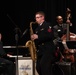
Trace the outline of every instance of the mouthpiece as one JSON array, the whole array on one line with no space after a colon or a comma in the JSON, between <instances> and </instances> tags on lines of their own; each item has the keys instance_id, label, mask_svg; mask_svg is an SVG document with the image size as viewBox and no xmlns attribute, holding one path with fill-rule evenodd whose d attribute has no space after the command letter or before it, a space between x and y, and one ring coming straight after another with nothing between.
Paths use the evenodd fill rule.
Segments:
<instances>
[{"instance_id":1,"label":"mouthpiece","mask_svg":"<svg viewBox=\"0 0 76 75\"><path fill-rule=\"evenodd\" d=\"M38 22L31 22L29 23L35 24Z\"/></svg>"}]
</instances>

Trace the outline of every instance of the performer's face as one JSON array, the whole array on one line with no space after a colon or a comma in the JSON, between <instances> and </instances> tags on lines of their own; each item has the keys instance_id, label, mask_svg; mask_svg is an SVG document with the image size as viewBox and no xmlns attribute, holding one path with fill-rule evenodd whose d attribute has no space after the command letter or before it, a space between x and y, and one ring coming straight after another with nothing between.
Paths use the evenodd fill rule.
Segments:
<instances>
[{"instance_id":1,"label":"performer's face","mask_svg":"<svg viewBox=\"0 0 76 75\"><path fill-rule=\"evenodd\" d=\"M43 22L44 20L44 16L40 14L36 14L35 18L37 23L39 24Z\"/></svg>"},{"instance_id":2,"label":"performer's face","mask_svg":"<svg viewBox=\"0 0 76 75\"><path fill-rule=\"evenodd\" d=\"M60 16L57 17L57 21L59 24L63 23L63 18Z\"/></svg>"}]
</instances>

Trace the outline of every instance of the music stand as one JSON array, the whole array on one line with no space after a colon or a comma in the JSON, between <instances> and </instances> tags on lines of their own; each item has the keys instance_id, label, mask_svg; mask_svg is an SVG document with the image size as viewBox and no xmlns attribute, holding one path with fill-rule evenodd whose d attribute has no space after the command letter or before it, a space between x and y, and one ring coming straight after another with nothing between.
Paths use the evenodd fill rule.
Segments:
<instances>
[{"instance_id":1,"label":"music stand","mask_svg":"<svg viewBox=\"0 0 76 75\"><path fill-rule=\"evenodd\" d=\"M76 41L66 41L66 43L69 49L76 49Z\"/></svg>"}]
</instances>

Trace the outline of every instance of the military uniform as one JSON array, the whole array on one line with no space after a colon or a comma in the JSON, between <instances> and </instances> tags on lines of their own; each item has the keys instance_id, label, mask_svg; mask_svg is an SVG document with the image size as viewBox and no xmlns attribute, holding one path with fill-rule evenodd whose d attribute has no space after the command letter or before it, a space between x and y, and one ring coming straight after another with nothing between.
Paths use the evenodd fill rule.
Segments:
<instances>
[{"instance_id":1,"label":"military uniform","mask_svg":"<svg viewBox=\"0 0 76 75\"><path fill-rule=\"evenodd\" d=\"M54 36L53 33L52 26L49 24L51 23L43 22L41 26L40 24L37 29L36 27L35 33L38 35L38 39L34 41L36 41L36 43L37 47L38 45L37 49L38 47L37 52L37 58L36 67L37 71L39 74L40 75L51 75L51 63L55 61L55 55L54 57L55 47L53 41Z\"/></svg>"}]
</instances>

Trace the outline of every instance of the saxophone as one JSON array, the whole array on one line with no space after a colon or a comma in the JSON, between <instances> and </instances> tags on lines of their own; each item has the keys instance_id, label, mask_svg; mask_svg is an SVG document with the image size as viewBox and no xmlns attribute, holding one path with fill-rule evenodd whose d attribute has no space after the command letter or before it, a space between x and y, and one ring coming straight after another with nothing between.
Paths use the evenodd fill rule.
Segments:
<instances>
[{"instance_id":1,"label":"saxophone","mask_svg":"<svg viewBox=\"0 0 76 75\"><path fill-rule=\"evenodd\" d=\"M28 46L31 56L32 60L35 61L37 57L36 54L36 48L34 40L28 40L25 45L27 48ZM32 27L32 24L35 24L37 22L30 22L30 37L33 33L34 34Z\"/></svg>"}]
</instances>

